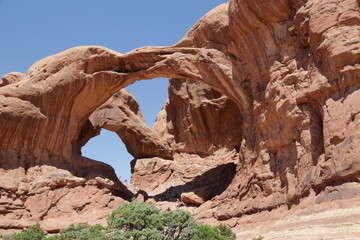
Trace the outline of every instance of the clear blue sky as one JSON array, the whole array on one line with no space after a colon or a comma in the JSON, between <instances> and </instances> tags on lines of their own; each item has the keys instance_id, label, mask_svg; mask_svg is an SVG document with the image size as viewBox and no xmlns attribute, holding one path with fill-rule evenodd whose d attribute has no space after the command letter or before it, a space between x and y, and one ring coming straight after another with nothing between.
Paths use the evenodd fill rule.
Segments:
<instances>
[{"instance_id":1,"label":"clear blue sky","mask_svg":"<svg viewBox=\"0 0 360 240\"><path fill-rule=\"evenodd\" d=\"M85 0L0 0L0 76L12 71L25 72L35 62L45 57L75 46L86 45L101 45L123 53L142 46L163 46L172 45L182 38L191 27L195 23L210 10L226 0L128 0L106 0L102 1ZM127 152L123 144L115 133L102 130L101 135L94 138L82 149L83 155L112 165L122 180L130 180L130 167L129 163L132 158ZM140 81L127 88L135 96L139 103L144 116L148 125L152 125L157 114L167 99L167 79L157 79L156 80Z\"/></svg>"}]
</instances>

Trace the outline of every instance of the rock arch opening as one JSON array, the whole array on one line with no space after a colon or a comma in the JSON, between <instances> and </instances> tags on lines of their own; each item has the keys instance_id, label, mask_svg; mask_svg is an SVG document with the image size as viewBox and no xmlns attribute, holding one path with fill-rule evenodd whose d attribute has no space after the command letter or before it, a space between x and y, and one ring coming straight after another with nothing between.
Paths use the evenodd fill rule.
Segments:
<instances>
[{"instance_id":1,"label":"rock arch opening","mask_svg":"<svg viewBox=\"0 0 360 240\"><path fill-rule=\"evenodd\" d=\"M233 101L207 84L196 81L172 77L169 81L169 87L163 90L168 98L159 114L155 123L152 127L148 127L140 111L140 107L135 98L128 90L122 89L116 93L106 102L95 110L91 115L89 119L93 127L106 129L115 132L124 142L128 151L134 158L131 166L132 170L131 183L142 190L146 190L148 196L152 196L154 199L172 201L189 191L193 190L195 194L201 194L204 201L208 200L224 191L233 179L235 171L235 161L242 137L241 120L241 114L239 109ZM209 182L213 173L224 179L215 181L212 187L205 189L199 186L204 182ZM229 153L229 161L224 162L216 160L213 154L224 155L224 150ZM198 166L203 165L193 176L188 176L193 163ZM187 164L187 157L179 157L179 153L189 156L197 156L192 163ZM183 173L172 169L175 164L183 164L182 169L188 169ZM156 80L142 82L154 83ZM176 161L167 161L170 159L176 159ZM164 181L169 177L170 181ZM153 170L151 166L156 166Z\"/></svg>"},{"instance_id":2,"label":"rock arch opening","mask_svg":"<svg viewBox=\"0 0 360 240\"><path fill-rule=\"evenodd\" d=\"M94 129L104 129L117 133L113 137L121 138L131 156L128 160L117 158L118 164L122 165L127 164L126 174L119 174L115 164L107 161L100 156L93 158L112 165L122 180L130 180L129 160L134 159L131 163L131 183L139 189L146 190L147 194L155 199L171 201L190 191L204 196L200 197L206 202L226 189L234 177L236 156L242 139L241 113L235 102L206 83L182 78L172 78L170 79L153 79L149 81L140 81L118 91L108 100L94 111L88 119ZM176 158L177 163L185 160L174 156L180 153L198 156L191 165L184 162L182 169L193 169L192 164L204 164L193 177L187 176L190 172L181 173L176 170L171 170L174 163L167 160ZM233 151L229 161L223 162L214 160L211 156L218 151L224 151ZM218 179L207 190L199 186L204 182L210 182L214 173L223 180ZM150 105L152 109L151 118L144 119L143 110L148 110ZM152 169L151 165L158 166L161 170L156 168ZM140 109L144 101L148 104ZM154 124L152 122L157 114L157 118ZM170 181L161 181L169 177ZM130 91L134 92L135 96L131 95ZM158 106L153 106L155 101ZM146 92L148 96L142 96ZM151 90L151 86L156 90Z\"/></svg>"},{"instance_id":3,"label":"rock arch opening","mask_svg":"<svg viewBox=\"0 0 360 240\"><path fill-rule=\"evenodd\" d=\"M119 180L126 183L130 182L131 174L131 170L130 163L133 158L127 151L125 145L116 133L109 131L105 129L102 129L99 135L90 139L81 149L82 156L99 161L106 163L113 167Z\"/></svg>"},{"instance_id":4,"label":"rock arch opening","mask_svg":"<svg viewBox=\"0 0 360 240\"><path fill-rule=\"evenodd\" d=\"M168 79L162 78L151 81L139 81L127 87L126 90L122 90L122 94L118 93L106 103L98 108L90 118L95 126L95 128L101 127L100 134L90 139L81 149L82 156L106 163L113 167L119 179L125 183L129 183L131 179L131 161L138 156L136 148L140 145L136 136L128 136L136 133L141 134L146 134L147 126L151 127L155 122L157 116L164 105L168 97ZM137 96L136 100L130 92ZM135 157L129 153L135 153ZM122 139L125 139L125 144Z\"/></svg>"},{"instance_id":5,"label":"rock arch opening","mask_svg":"<svg viewBox=\"0 0 360 240\"><path fill-rule=\"evenodd\" d=\"M152 127L155 122L158 115L161 110L165 104L168 97L168 78L157 78L149 81L148 80L144 81L138 81L130 85L126 88L135 98L138 103L143 117L147 126Z\"/></svg>"}]
</instances>

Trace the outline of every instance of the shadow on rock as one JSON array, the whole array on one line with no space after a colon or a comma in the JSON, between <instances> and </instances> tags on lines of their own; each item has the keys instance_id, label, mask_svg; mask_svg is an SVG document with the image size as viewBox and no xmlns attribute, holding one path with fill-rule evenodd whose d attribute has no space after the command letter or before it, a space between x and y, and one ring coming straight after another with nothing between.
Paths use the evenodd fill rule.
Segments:
<instances>
[{"instance_id":1,"label":"shadow on rock","mask_svg":"<svg viewBox=\"0 0 360 240\"><path fill-rule=\"evenodd\" d=\"M191 182L187 183L183 185L173 186L170 187L165 191L161 193L154 196L150 196L148 197L153 198L157 201L172 201L174 202L180 200L186 204L191 204L200 205L206 201L211 199L217 195L220 195L229 185L234 177L236 173L236 164L232 163L227 163L229 164L224 164L211 169L203 174L197 177Z\"/></svg>"}]
</instances>

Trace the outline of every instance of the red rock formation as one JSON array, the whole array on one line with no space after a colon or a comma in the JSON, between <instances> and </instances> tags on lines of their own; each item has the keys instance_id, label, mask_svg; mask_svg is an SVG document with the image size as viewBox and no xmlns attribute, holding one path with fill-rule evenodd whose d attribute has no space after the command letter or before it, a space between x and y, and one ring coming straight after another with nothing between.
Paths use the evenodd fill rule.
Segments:
<instances>
[{"instance_id":1,"label":"red rock formation","mask_svg":"<svg viewBox=\"0 0 360 240\"><path fill-rule=\"evenodd\" d=\"M113 170L104 164L80 157L80 147L91 137L98 133L93 125L116 131L127 143L129 151L137 157L152 157L173 158L173 161L158 159L138 159L134 165L133 183L154 194L173 193L161 188L170 184L175 187L196 182L194 177L180 183L174 176L185 177L201 160L192 161L188 168L175 166L193 154L202 155L206 159L217 159L207 163L209 171L234 160L229 156L238 156L236 172L231 181L224 181L216 197L195 184L189 189L176 191L176 194L191 192L207 201L194 211L196 218L226 220L235 227L239 217L287 206L319 204L346 198L355 198L358 193L360 134L358 129L359 119L360 41L360 24L359 1L353 0L336 1L324 0L318 1L286 0L265 2L258 0L233 0L216 8L201 19L178 44L170 47L144 47L122 55L102 47L84 47L74 48L42 60L32 66L25 75L16 73L5 75L0 90L0 169L1 219L0 228L21 228L33 221L45 220L61 215L77 219L86 213L87 200L68 209L58 201L61 191L68 191L64 196L72 199L75 189L92 204L96 202L91 191L99 191L105 211L110 211L114 204L122 201L117 195L125 197L127 190L117 180ZM169 100L152 129L146 127L132 100L123 91L103 105L114 93L135 81L156 77L173 78L169 90ZM39 209L31 204L48 195L49 208ZM215 90L191 81L203 82ZM119 111L108 111L128 104ZM206 174L203 167L197 174ZM138 149L132 142L139 142ZM102 116L111 116L108 121ZM210 177L200 183L205 184ZM48 176L53 170L55 175ZM335 191L342 194L330 194ZM146 177L147 183L141 181Z\"/></svg>"},{"instance_id":2,"label":"red rock formation","mask_svg":"<svg viewBox=\"0 0 360 240\"><path fill-rule=\"evenodd\" d=\"M103 128L116 132L125 144L130 154L137 159L141 158L158 157L166 159L173 159L173 153L190 153L205 156L211 155L217 150L225 148L231 151L235 148L238 148L242 140L241 129L239 125L239 120L241 123L241 114L236 104L223 94L202 83L183 79L170 79L169 99L158 116L154 126L150 128L146 125L138 105L136 101L130 93L123 89L115 94L105 103L95 110L90 117L90 129L83 132L90 134L92 129ZM96 135L99 131L93 130ZM81 141L81 147L85 141ZM82 138L88 140L90 137Z\"/></svg>"},{"instance_id":3,"label":"red rock formation","mask_svg":"<svg viewBox=\"0 0 360 240\"><path fill-rule=\"evenodd\" d=\"M146 125L138 104L132 95L124 89L122 89L111 97L107 102L102 105L89 117L93 127L100 127L116 132L125 144L129 153L136 158L152 157L157 156L167 159L172 158L172 151L168 145L168 143L160 138L159 133L150 128Z\"/></svg>"},{"instance_id":4,"label":"red rock formation","mask_svg":"<svg viewBox=\"0 0 360 240\"><path fill-rule=\"evenodd\" d=\"M259 8L257 1L248 2L233 1L230 5L230 16L240 20L247 8L252 9L248 29L244 29L244 22L230 21L230 27L244 30L229 32L237 34L236 41L248 54L235 55L247 58L247 67L251 67L252 62L260 71L251 71L261 76L252 76L249 85L249 96L252 100L252 109L247 114L254 120L247 123L245 118L244 140L241 150L240 170L234 180L227 192L214 201L214 207L223 209L214 214L221 219L273 208L285 204L292 205L312 191L320 192L331 182L340 186L343 182L354 181L359 170L357 158L359 146L350 139L358 137L356 131L338 141L333 141L331 136L335 129L329 125L329 108L335 102L351 116L350 102L346 103L345 99L356 98L360 54L358 41L359 29L355 27L359 22L359 6L357 1L343 1L339 4L328 1L309 1L297 9L286 1ZM336 119L332 118L331 123L338 122L336 126L342 126L340 131L345 133L349 127L357 123L355 118L342 125ZM345 115L337 110L337 116L344 119ZM227 201L228 210L223 211ZM246 40L253 35L252 42ZM348 143L353 150L347 150ZM246 139L251 130L251 137ZM234 202L238 199L238 205ZM260 50L257 54L256 49Z\"/></svg>"},{"instance_id":5,"label":"red rock formation","mask_svg":"<svg viewBox=\"0 0 360 240\"><path fill-rule=\"evenodd\" d=\"M182 79L171 79L169 89L169 102L163 107L166 114L166 129L165 133L171 136L173 141L172 146L174 152L191 153L203 156L208 156L220 149L226 149L230 151L240 146L242 138L242 129L239 124L242 120L240 111L234 102L224 95L214 90L206 84ZM158 125L164 125L164 121L158 119L154 126L155 130Z\"/></svg>"}]
</instances>

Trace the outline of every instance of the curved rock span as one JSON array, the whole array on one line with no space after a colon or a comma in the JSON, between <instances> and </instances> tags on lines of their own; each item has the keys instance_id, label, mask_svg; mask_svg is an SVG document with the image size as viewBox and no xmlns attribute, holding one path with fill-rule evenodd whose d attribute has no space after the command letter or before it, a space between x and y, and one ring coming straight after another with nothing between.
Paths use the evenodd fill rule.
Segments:
<instances>
[{"instance_id":1,"label":"curved rock span","mask_svg":"<svg viewBox=\"0 0 360 240\"><path fill-rule=\"evenodd\" d=\"M131 189L141 189L153 201L167 202L172 207L179 198L189 207L192 203L196 208L189 208L197 218L203 221L220 220L234 227L245 219L276 209L306 207L303 203L324 204L341 199L356 199L359 192L360 152L360 104L360 24L359 1L301 0L268 1L265 5L261 0L233 0L216 8L203 17L176 45L167 47L145 47L122 54L103 47L93 46L76 47L41 60L30 67L26 74L10 73L4 76L0 91L0 227L3 231L21 229L39 221L48 232L57 232L63 222L101 221L108 212L135 194ZM118 134L134 157L132 183L137 188L121 184L110 166L81 156L81 147L91 138L99 134L102 127ZM169 98L153 127L147 127L134 97L123 88L137 81L158 77L170 78ZM260 216L256 221L261 226Z\"/></svg>"}]
</instances>

